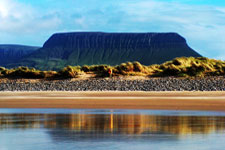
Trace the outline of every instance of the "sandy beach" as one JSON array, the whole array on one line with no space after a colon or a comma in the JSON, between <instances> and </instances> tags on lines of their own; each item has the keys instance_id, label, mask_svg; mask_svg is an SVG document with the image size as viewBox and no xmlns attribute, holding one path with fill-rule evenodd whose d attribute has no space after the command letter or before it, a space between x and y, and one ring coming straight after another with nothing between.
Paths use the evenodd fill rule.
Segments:
<instances>
[{"instance_id":1,"label":"sandy beach","mask_svg":"<svg viewBox=\"0 0 225 150\"><path fill-rule=\"evenodd\" d=\"M47 91L43 92L0 92L0 108L62 108L95 109L151 109L174 110L198 110L221 111L225 111L225 92L175 92L143 92L139 91L135 92L121 92L117 91L113 92L106 91L98 92L57 92L50 92Z\"/></svg>"}]
</instances>

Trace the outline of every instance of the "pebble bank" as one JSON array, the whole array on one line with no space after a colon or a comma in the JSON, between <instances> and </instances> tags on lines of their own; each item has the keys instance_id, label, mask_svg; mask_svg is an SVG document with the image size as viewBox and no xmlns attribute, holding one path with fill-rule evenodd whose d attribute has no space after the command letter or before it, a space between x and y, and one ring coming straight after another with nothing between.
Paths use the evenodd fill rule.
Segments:
<instances>
[{"instance_id":1,"label":"pebble bank","mask_svg":"<svg viewBox=\"0 0 225 150\"><path fill-rule=\"evenodd\" d=\"M225 77L218 77L196 78L193 79L189 78L179 78L167 77L165 78L153 78L137 80L130 80L122 78L112 78L108 79L104 78L98 78L83 80L59 80L53 81L43 80L36 82L30 82L27 79L26 82L21 82L21 80L8 80L0 82L0 91L225 91Z\"/></svg>"}]
</instances>

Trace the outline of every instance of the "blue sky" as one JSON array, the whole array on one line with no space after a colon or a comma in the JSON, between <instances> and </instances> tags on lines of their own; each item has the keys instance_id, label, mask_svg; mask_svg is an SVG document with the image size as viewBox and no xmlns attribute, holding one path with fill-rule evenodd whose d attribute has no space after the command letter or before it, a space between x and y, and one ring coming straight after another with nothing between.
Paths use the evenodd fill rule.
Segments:
<instances>
[{"instance_id":1,"label":"blue sky","mask_svg":"<svg viewBox=\"0 0 225 150\"><path fill-rule=\"evenodd\" d=\"M176 32L185 37L190 46L204 56L212 58L225 60L225 0L62 0L0 0L0 44L20 44L42 46L45 41L55 32L84 31L126 32Z\"/></svg>"}]
</instances>

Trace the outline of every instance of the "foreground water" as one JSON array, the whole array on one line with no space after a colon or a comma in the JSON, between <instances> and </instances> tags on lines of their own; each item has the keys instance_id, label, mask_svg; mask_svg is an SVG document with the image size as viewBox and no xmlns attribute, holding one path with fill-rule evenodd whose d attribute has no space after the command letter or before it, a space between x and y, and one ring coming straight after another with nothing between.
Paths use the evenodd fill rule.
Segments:
<instances>
[{"instance_id":1,"label":"foreground water","mask_svg":"<svg viewBox=\"0 0 225 150\"><path fill-rule=\"evenodd\" d=\"M130 110L87 110L65 109L0 109L0 150L57 150L72 150L76 149L95 150L109 150L113 149L120 150L145 150L149 149L172 150L177 149L188 150L192 149L205 150L223 150L225 147L225 112L182 111L170 111Z\"/></svg>"}]
</instances>

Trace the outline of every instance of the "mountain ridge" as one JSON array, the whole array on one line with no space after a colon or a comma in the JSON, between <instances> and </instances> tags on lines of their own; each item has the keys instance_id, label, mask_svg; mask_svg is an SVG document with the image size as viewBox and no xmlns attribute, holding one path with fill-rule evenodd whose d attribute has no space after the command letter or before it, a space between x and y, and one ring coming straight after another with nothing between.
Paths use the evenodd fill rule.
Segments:
<instances>
[{"instance_id":1,"label":"mountain ridge","mask_svg":"<svg viewBox=\"0 0 225 150\"><path fill-rule=\"evenodd\" d=\"M183 57L181 56L190 57L201 57L201 55L196 52L188 46L186 40L182 36L178 34L173 32L167 33L150 33L152 32L144 33L116 33L94 32L67 32L63 33L56 33L51 36L43 45L43 47L32 53L27 57L23 58L20 62L10 65L15 66L23 65L33 67L44 70L58 70L68 65L87 65L100 64L117 65L124 62L131 61L138 61L142 64L147 65L156 64L160 64L166 61L171 60L177 57Z\"/></svg>"},{"instance_id":2,"label":"mountain ridge","mask_svg":"<svg viewBox=\"0 0 225 150\"><path fill-rule=\"evenodd\" d=\"M1 66L5 66L10 63L12 63L19 60L20 59L30 54L36 50L40 48L40 47L31 46L15 44L0 44L0 64Z\"/></svg>"}]
</instances>

